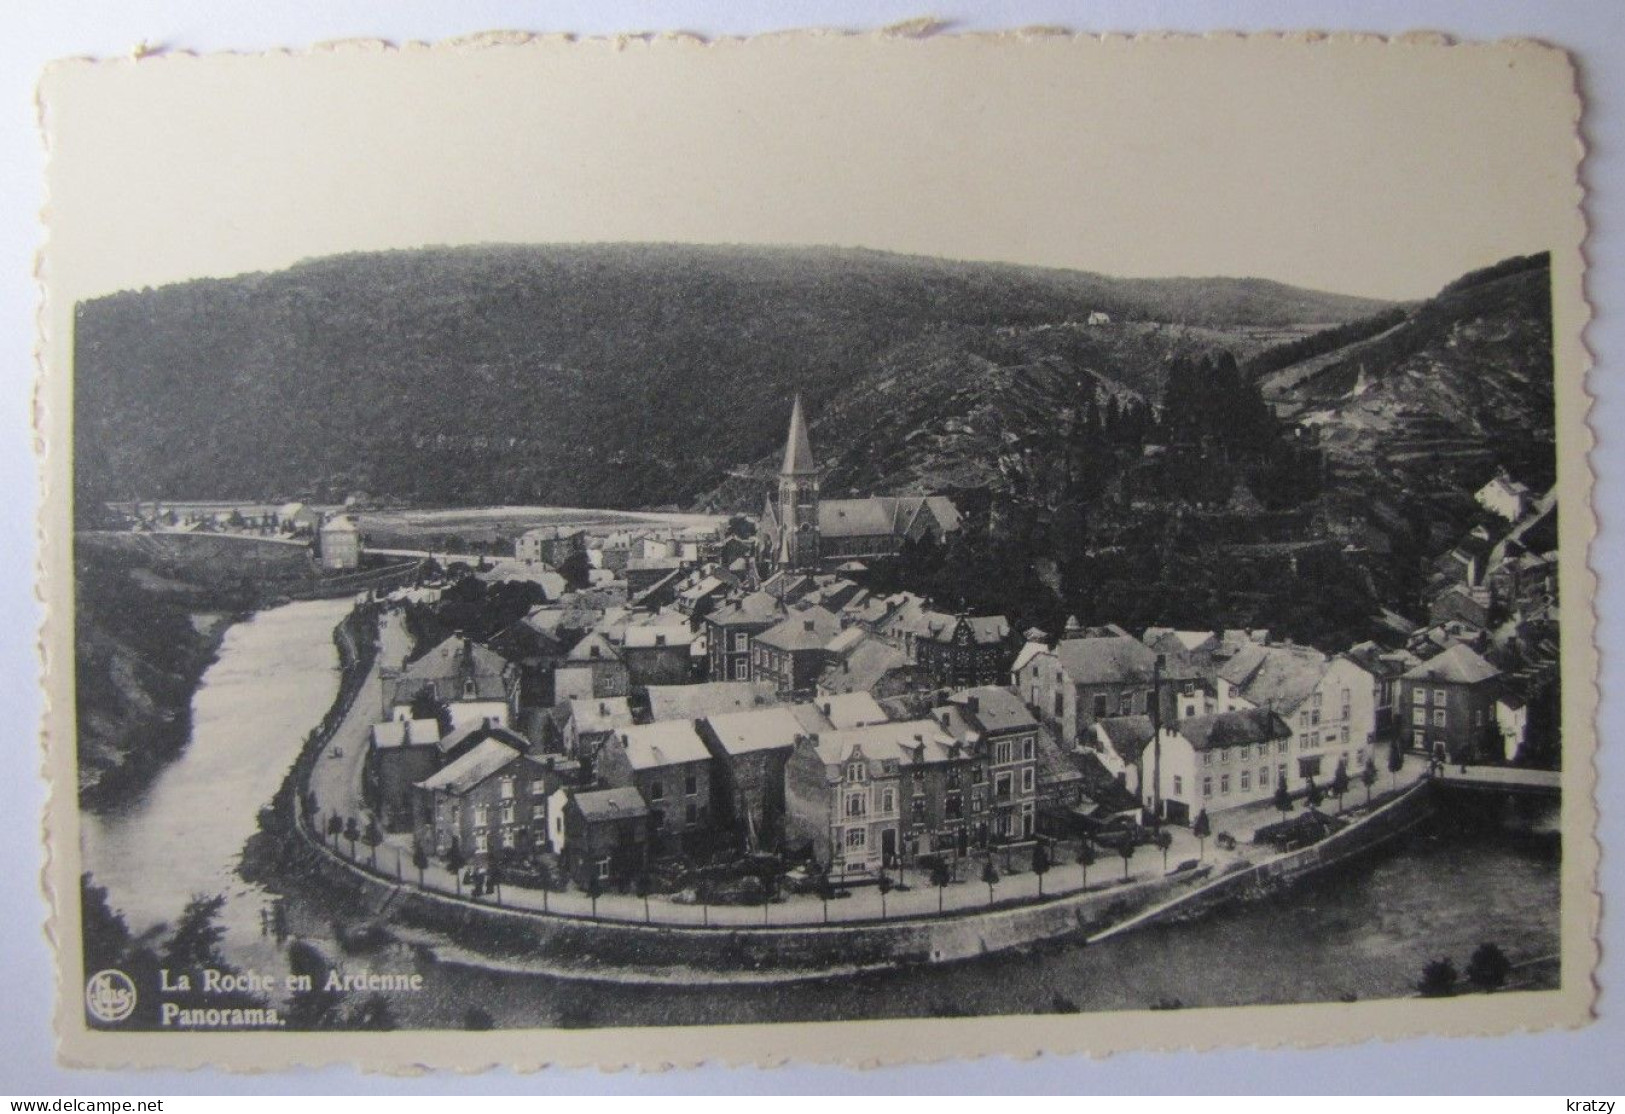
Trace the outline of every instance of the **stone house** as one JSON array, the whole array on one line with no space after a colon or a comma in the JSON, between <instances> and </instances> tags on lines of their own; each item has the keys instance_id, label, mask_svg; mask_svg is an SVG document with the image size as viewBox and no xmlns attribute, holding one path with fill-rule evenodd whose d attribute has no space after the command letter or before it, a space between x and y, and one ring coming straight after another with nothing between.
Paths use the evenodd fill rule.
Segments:
<instances>
[{"instance_id":1,"label":"stone house","mask_svg":"<svg viewBox=\"0 0 1625 1114\"><path fill-rule=\"evenodd\" d=\"M818 607L793 612L781 622L765 631L752 641L752 679L772 684L782 694L798 699L811 697L828 660L827 646L841 631L841 621L833 613Z\"/></svg>"},{"instance_id":2,"label":"stone house","mask_svg":"<svg viewBox=\"0 0 1625 1114\"><path fill-rule=\"evenodd\" d=\"M703 618L709 657L709 678L714 681L746 681L751 680L752 644L756 636L781 622L787 613L779 599L767 592L757 591L722 604Z\"/></svg>"},{"instance_id":3,"label":"stone house","mask_svg":"<svg viewBox=\"0 0 1625 1114\"><path fill-rule=\"evenodd\" d=\"M1406 671L1401 681L1400 706L1404 713L1400 730L1408 748L1432 755L1441 751L1452 761L1480 761L1500 758L1505 753L1495 715L1500 670L1466 645L1457 644Z\"/></svg>"},{"instance_id":4,"label":"stone house","mask_svg":"<svg viewBox=\"0 0 1625 1114\"><path fill-rule=\"evenodd\" d=\"M440 738L440 726L437 720L415 720L404 717L374 725L363 767L363 800L386 832L404 832L413 830L413 797L416 784L433 774L440 764L441 753L437 745Z\"/></svg>"},{"instance_id":5,"label":"stone house","mask_svg":"<svg viewBox=\"0 0 1625 1114\"><path fill-rule=\"evenodd\" d=\"M957 691L932 713L944 730L961 743L982 751L990 790L987 800L989 819L988 840L995 843L1030 839L1036 832L1037 790L1037 746L1038 722L1015 693L995 686L983 686Z\"/></svg>"},{"instance_id":6,"label":"stone house","mask_svg":"<svg viewBox=\"0 0 1625 1114\"><path fill-rule=\"evenodd\" d=\"M622 885L635 879L647 866L649 858L649 810L638 791L630 786L590 791L556 790L549 801L551 847L560 857L565 874L576 886L586 889L595 881L604 888Z\"/></svg>"},{"instance_id":7,"label":"stone house","mask_svg":"<svg viewBox=\"0 0 1625 1114\"><path fill-rule=\"evenodd\" d=\"M736 828L745 847L752 849L777 849L783 841L785 825L785 768L798 738L806 733L802 723L789 707L777 706L712 715L697 722L699 734L715 761L716 782L712 795L718 825Z\"/></svg>"},{"instance_id":8,"label":"stone house","mask_svg":"<svg viewBox=\"0 0 1625 1114\"><path fill-rule=\"evenodd\" d=\"M527 854L546 840L546 798L563 782L567 771L527 756L498 739L487 739L417 784L414 799L414 826L419 844L436 856L444 856L454 839L472 862L487 863L498 850Z\"/></svg>"},{"instance_id":9,"label":"stone house","mask_svg":"<svg viewBox=\"0 0 1625 1114\"><path fill-rule=\"evenodd\" d=\"M628 668L619 651L601 632L595 631L588 634L573 647L562 664L554 672L555 701L628 696L631 686Z\"/></svg>"},{"instance_id":10,"label":"stone house","mask_svg":"<svg viewBox=\"0 0 1625 1114\"><path fill-rule=\"evenodd\" d=\"M691 721L668 721L622 728L607 738L595 766L599 779L611 787L635 787L647 805L650 853L658 857L691 849L712 824L712 755Z\"/></svg>"}]
</instances>

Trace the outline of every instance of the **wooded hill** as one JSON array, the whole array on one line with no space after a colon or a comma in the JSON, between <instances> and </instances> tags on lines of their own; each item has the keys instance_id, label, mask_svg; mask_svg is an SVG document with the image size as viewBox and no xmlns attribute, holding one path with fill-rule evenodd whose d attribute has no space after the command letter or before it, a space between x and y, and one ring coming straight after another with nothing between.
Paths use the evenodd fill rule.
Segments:
<instances>
[{"instance_id":1,"label":"wooded hill","mask_svg":"<svg viewBox=\"0 0 1625 1114\"><path fill-rule=\"evenodd\" d=\"M76 307L75 453L80 506L108 498L242 498L340 495L355 491L425 503L550 503L624 508L733 501L727 476L773 452L795 391L804 392L834 484L858 489L980 481L1025 428L1086 397L1156 397L1168 357L1225 342L1245 358L1278 339L1369 316L1383 304L1251 279L1116 279L1094 274L831 249L597 245L434 249L325 258L281 271L114 294ZM1111 326L1086 324L1093 313L1109 314Z\"/></svg>"}]
</instances>

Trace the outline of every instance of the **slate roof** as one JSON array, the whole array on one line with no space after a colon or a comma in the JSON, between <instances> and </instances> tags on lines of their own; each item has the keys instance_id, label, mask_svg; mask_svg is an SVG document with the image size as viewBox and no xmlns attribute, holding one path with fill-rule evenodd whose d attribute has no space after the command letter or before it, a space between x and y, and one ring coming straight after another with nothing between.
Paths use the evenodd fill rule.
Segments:
<instances>
[{"instance_id":1,"label":"slate roof","mask_svg":"<svg viewBox=\"0 0 1625 1114\"><path fill-rule=\"evenodd\" d=\"M986 735L1034 728L1038 723L1025 705L1015 694L1004 688L993 686L979 686L952 693L947 699L974 728ZM972 700L977 706L972 710Z\"/></svg>"},{"instance_id":2,"label":"slate roof","mask_svg":"<svg viewBox=\"0 0 1625 1114\"><path fill-rule=\"evenodd\" d=\"M1106 743L1123 762L1132 765L1137 762L1145 746L1149 744L1153 734L1149 715L1130 715L1105 718L1096 721L1094 725L1096 735Z\"/></svg>"},{"instance_id":3,"label":"slate roof","mask_svg":"<svg viewBox=\"0 0 1625 1114\"><path fill-rule=\"evenodd\" d=\"M850 537L893 536L896 513L896 500L879 497L853 499L822 499L818 505L818 522L820 534L824 537L837 538Z\"/></svg>"},{"instance_id":4,"label":"slate roof","mask_svg":"<svg viewBox=\"0 0 1625 1114\"><path fill-rule=\"evenodd\" d=\"M1134 683L1150 684L1155 667L1156 654L1137 639L1124 636L1107 636L1066 639L1057 644L1053 652L1072 683L1078 685Z\"/></svg>"},{"instance_id":5,"label":"slate roof","mask_svg":"<svg viewBox=\"0 0 1625 1114\"><path fill-rule=\"evenodd\" d=\"M1316 688L1330 664L1330 659L1312 648L1293 646L1264 646L1248 643L1220 668L1219 676L1228 681L1250 702L1260 707L1268 706L1283 712L1291 712Z\"/></svg>"},{"instance_id":6,"label":"slate roof","mask_svg":"<svg viewBox=\"0 0 1625 1114\"><path fill-rule=\"evenodd\" d=\"M428 790L439 790L459 796L466 793L522 756L519 750L495 738L488 738L480 742L466 753L429 777L417 784L421 788Z\"/></svg>"},{"instance_id":7,"label":"slate roof","mask_svg":"<svg viewBox=\"0 0 1625 1114\"><path fill-rule=\"evenodd\" d=\"M720 681L700 684L649 686L647 690L652 720L656 722L678 719L689 720L772 706L778 703L774 686L764 683L744 681Z\"/></svg>"},{"instance_id":8,"label":"slate roof","mask_svg":"<svg viewBox=\"0 0 1625 1114\"><path fill-rule=\"evenodd\" d=\"M373 745L378 748L400 747L410 745L431 745L437 743L440 737L440 726L437 720L428 719L401 720L397 719L374 724L372 728Z\"/></svg>"},{"instance_id":9,"label":"slate roof","mask_svg":"<svg viewBox=\"0 0 1625 1114\"><path fill-rule=\"evenodd\" d=\"M578 733L591 733L608 731L632 725L635 721L626 697L603 697L594 699L584 698L567 700L563 706L567 711L569 719L574 722Z\"/></svg>"},{"instance_id":10,"label":"slate roof","mask_svg":"<svg viewBox=\"0 0 1625 1114\"><path fill-rule=\"evenodd\" d=\"M888 722L889 718L880 706L868 692L860 691L820 697L814 704L835 729L843 730L855 727Z\"/></svg>"},{"instance_id":11,"label":"slate roof","mask_svg":"<svg viewBox=\"0 0 1625 1114\"><path fill-rule=\"evenodd\" d=\"M807 730L789 707L778 706L711 716L706 719L710 729L725 752L731 756L770 749L787 749L793 746L798 736L807 734Z\"/></svg>"},{"instance_id":12,"label":"slate roof","mask_svg":"<svg viewBox=\"0 0 1625 1114\"><path fill-rule=\"evenodd\" d=\"M1189 718L1179 722L1177 730L1198 752L1274 741L1292 736L1292 730L1279 714L1266 708L1257 708Z\"/></svg>"},{"instance_id":13,"label":"slate roof","mask_svg":"<svg viewBox=\"0 0 1625 1114\"><path fill-rule=\"evenodd\" d=\"M619 661L620 654L601 631L592 631L573 647L566 659L570 663L584 663L594 661Z\"/></svg>"},{"instance_id":14,"label":"slate roof","mask_svg":"<svg viewBox=\"0 0 1625 1114\"><path fill-rule=\"evenodd\" d=\"M838 661L825 668L818 681L819 690L830 693L871 692L888 675L895 671L915 668L914 664L898 649L876 638L870 637L859 641Z\"/></svg>"},{"instance_id":15,"label":"slate roof","mask_svg":"<svg viewBox=\"0 0 1625 1114\"><path fill-rule=\"evenodd\" d=\"M1405 679L1436 681L1448 683L1475 684L1496 677L1501 671L1466 645L1457 643L1436 656L1415 666L1404 674Z\"/></svg>"},{"instance_id":16,"label":"slate roof","mask_svg":"<svg viewBox=\"0 0 1625 1114\"><path fill-rule=\"evenodd\" d=\"M791 652L822 649L842 630L839 618L823 608L815 607L793 612L780 623L758 635L756 641L772 648Z\"/></svg>"},{"instance_id":17,"label":"slate roof","mask_svg":"<svg viewBox=\"0 0 1625 1114\"><path fill-rule=\"evenodd\" d=\"M781 467L781 474L798 475L816 473L817 467L810 445L810 440L804 416L800 393L794 399L788 431L785 451Z\"/></svg>"},{"instance_id":18,"label":"slate roof","mask_svg":"<svg viewBox=\"0 0 1625 1114\"><path fill-rule=\"evenodd\" d=\"M832 732L818 737L816 748L821 759L827 764L836 765L844 763L857 748L872 763L888 760L911 760L916 747L939 748L945 756L956 741L933 720L914 720L867 726Z\"/></svg>"},{"instance_id":19,"label":"slate roof","mask_svg":"<svg viewBox=\"0 0 1625 1114\"><path fill-rule=\"evenodd\" d=\"M785 613L784 607L774 595L764 591L757 591L723 604L706 617L706 622L722 626L733 624L748 624L778 621Z\"/></svg>"},{"instance_id":20,"label":"slate roof","mask_svg":"<svg viewBox=\"0 0 1625 1114\"><path fill-rule=\"evenodd\" d=\"M522 752L529 751L529 741L510 729L497 724L480 722L467 724L448 733L436 742L443 756L470 749L472 744L476 746L481 742L494 739Z\"/></svg>"},{"instance_id":21,"label":"slate roof","mask_svg":"<svg viewBox=\"0 0 1625 1114\"><path fill-rule=\"evenodd\" d=\"M624 818L640 818L648 815L648 808L638 790L632 786L574 794L572 800L584 818L590 821Z\"/></svg>"},{"instance_id":22,"label":"slate roof","mask_svg":"<svg viewBox=\"0 0 1625 1114\"><path fill-rule=\"evenodd\" d=\"M957 634L960 616L928 610L923 612L904 628L917 637L940 643L951 643ZM979 645L1001 643L1008 637L1010 629L1008 620L1003 616L986 616L974 617L966 616L964 621L971 631L973 643Z\"/></svg>"},{"instance_id":23,"label":"slate roof","mask_svg":"<svg viewBox=\"0 0 1625 1114\"><path fill-rule=\"evenodd\" d=\"M711 754L698 735L692 722L687 720L673 720L623 728L617 733L624 746L629 763L636 770L650 769L708 760Z\"/></svg>"}]
</instances>

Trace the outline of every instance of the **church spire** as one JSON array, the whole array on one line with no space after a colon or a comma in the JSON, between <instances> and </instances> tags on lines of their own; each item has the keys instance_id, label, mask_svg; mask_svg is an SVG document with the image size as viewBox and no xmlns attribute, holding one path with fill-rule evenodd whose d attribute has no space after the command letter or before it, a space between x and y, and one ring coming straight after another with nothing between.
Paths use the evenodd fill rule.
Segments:
<instances>
[{"instance_id":1,"label":"church spire","mask_svg":"<svg viewBox=\"0 0 1625 1114\"><path fill-rule=\"evenodd\" d=\"M817 469L813 456L802 406L800 393L795 396L781 472L781 475L803 475L815 473Z\"/></svg>"}]
</instances>

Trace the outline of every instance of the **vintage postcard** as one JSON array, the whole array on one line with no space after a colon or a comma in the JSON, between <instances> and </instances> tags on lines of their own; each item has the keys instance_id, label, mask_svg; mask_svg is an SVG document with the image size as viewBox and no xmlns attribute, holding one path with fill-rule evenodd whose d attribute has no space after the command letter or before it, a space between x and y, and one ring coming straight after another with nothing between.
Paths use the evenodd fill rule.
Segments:
<instances>
[{"instance_id":1,"label":"vintage postcard","mask_svg":"<svg viewBox=\"0 0 1625 1114\"><path fill-rule=\"evenodd\" d=\"M578 41L504 34L441 45L349 43L299 54L62 61L43 77L39 104L50 153L39 419L47 492L42 534L52 793L47 825L61 1057L74 1065L453 1067L917 1060L988 1054L1291 1045L1584 1025L1595 997L1594 655L1578 93L1569 56L1539 43L1452 44L1435 38L961 36L915 32Z\"/></svg>"}]
</instances>

